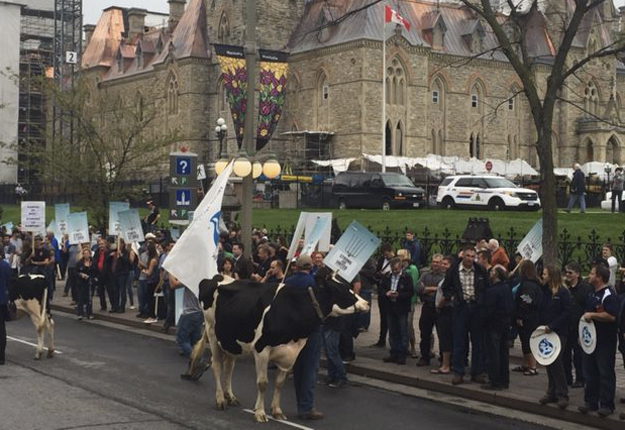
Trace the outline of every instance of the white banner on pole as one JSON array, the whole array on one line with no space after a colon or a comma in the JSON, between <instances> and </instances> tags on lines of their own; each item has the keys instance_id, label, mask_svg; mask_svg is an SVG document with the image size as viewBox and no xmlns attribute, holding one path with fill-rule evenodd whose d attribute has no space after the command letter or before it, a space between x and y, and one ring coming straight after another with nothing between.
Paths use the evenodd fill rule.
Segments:
<instances>
[{"instance_id":1,"label":"white banner on pole","mask_svg":"<svg viewBox=\"0 0 625 430\"><path fill-rule=\"evenodd\" d=\"M79 212L77 213L73 213L68 215L68 229L69 239L70 245L86 243L90 241L88 221L87 214L86 212Z\"/></svg>"},{"instance_id":2,"label":"white banner on pole","mask_svg":"<svg viewBox=\"0 0 625 430\"><path fill-rule=\"evenodd\" d=\"M321 252L328 252L330 249L331 236L332 220L332 212L326 213L308 213L306 220L306 225L304 237L305 237L305 242L308 242L308 237L312 234L314 226L315 226L318 219L327 219L327 223L322 224L325 226L321 233L319 238L318 249Z\"/></svg>"},{"instance_id":3,"label":"white banner on pole","mask_svg":"<svg viewBox=\"0 0 625 430\"><path fill-rule=\"evenodd\" d=\"M36 234L45 234L46 227L45 222L45 202L27 202L25 201L21 203L21 219L22 231L32 232Z\"/></svg>"},{"instance_id":4,"label":"white banner on pole","mask_svg":"<svg viewBox=\"0 0 625 430\"><path fill-rule=\"evenodd\" d=\"M137 209L131 209L123 211L117 212L117 217L119 221L120 229L120 233L119 233L126 243L142 242L145 240L140 218Z\"/></svg>"},{"instance_id":5,"label":"white banner on pole","mask_svg":"<svg viewBox=\"0 0 625 430\"><path fill-rule=\"evenodd\" d=\"M305 237L304 245L302 249L301 254L306 254L311 255L315 250L318 244L320 244L320 240L326 229L327 224L332 221L327 217L318 217L315 219L314 214L309 214L307 218L307 224L311 217L314 221L314 223L310 230L307 233Z\"/></svg>"},{"instance_id":6,"label":"white banner on pole","mask_svg":"<svg viewBox=\"0 0 625 430\"><path fill-rule=\"evenodd\" d=\"M121 229L119 217L119 213L130 209L129 203L125 202L109 202L109 224L108 231L109 235L119 236L121 233Z\"/></svg>"},{"instance_id":7,"label":"white banner on pole","mask_svg":"<svg viewBox=\"0 0 625 430\"><path fill-rule=\"evenodd\" d=\"M289 249L287 256L287 262L292 260L294 257L296 252L299 245L300 240L304 231L308 214L305 212L301 212L298 221Z\"/></svg>"},{"instance_id":8,"label":"white banner on pole","mask_svg":"<svg viewBox=\"0 0 625 430\"><path fill-rule=\"evenodd\" d=\"M525 260L529 260L535 263L543 255L542 243L543 227L542 220L540 218L524 238L518 245L517 252L520 253Z\"/></svg>"},{"instance_id":9,"label":"white banner on pole","mask_svg":"<svg viewBox=\"0 0 625 430\"><path fill-rule=\"evenodd\" d=\"M380 244L380 239L371 233L364 227L354 220L347 228L332 250L328 254L324 260L325 265L332 269L342 278L348 282L351 282Z\"/></svg>"},{"instance_id":10,"label":"white banner on pole","mask_svg":"<svg viewBox=\"0 0 625 430\"><path fill-rule=\"evenodd\" d=\"M63 235L68 234L67 218L70 212L70 204L55 204L55 218L56 228L55 235L57 238ZM57 236L57 232L60 236Z\"/></svg>"}]
</instances>

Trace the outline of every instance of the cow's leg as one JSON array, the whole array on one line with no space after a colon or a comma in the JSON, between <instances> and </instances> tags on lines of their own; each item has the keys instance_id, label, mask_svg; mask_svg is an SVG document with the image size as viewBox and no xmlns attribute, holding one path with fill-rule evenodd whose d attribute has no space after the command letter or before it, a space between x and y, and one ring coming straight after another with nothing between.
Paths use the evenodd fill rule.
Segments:
<instances>
[{"instance_id":1,"label":"cow's leg","mask_svg":"<svg viewBox=\"0 0 625 430\"><path fill-rule=\"evenodd\" d=\"M257 384L258 392L257 399L254 410L255 420L257 422L269 422L265 412L264 403L264 395L268 385L268 375L269 349L267 348L260 353L256 353L254 354L257 379Z\"/></svg>"},{"instance_id":2,"label":"cow's leg","mask_svg":"<svg viewBox=\"0 0 625 430\"><path fill-rule=\"evenodd\" d=\"M41 359L43 354L44 336L44 324L39 314L36 311L35 313L29 312L32 322L36 330L37 334L37 348L36 353L34 359L37 360Z\"/></svg>"},{"instance_id":3,"label":"cow's leg","mask_svg":"<svg viewBox=\"0 0 625 430\"><path fill-rule=\"evenodd\" d=\"M280 406L281 390L286 380L288 372L282 370L278 368L276 372L275 382L272 403L271 405L273 418L280 420L286 420L287 418L285 414L282 411Z\"/></svg>"},{"instance_id":4,"label":"cow's leg","mask_svg":"<svg viewBox=\"0 0 625 430\"><path fill-rule=\"evenodd\" d=\"M198 364L202 364L202 357L204 353L206 346L207 336L204 332L202 336L196 343L193 347L189 360L189 365L187 373L189 375L194 379L198 379L203 373L205 369L197 369Z\"/></svg>"},{"instance_id":5,"label":"cow's leg","mask_svg":"<svg viewBox=\"0 0 625 430\"><path fill-rule=\"evenodd\" d=\"M45 318L45 327L47 331L48 335L48 347L47 358L53 358L55 349L54 342L54 329L55 324L53 319L46 315Z\"/></svg>"},{"instance_id":6,"label":"cow's leg","mask_svg":"<svg viewBox=\"0 0 625 430\"><path fill-rule=\"evenodd\" d=\"M209 344L211 349L212 359L212 367L215 383L216 392L215 396L216 402L216 406L218 410L225 410L227 405L221 383L222 365L222 361L225 354L222 351L220 347L217 343L216 336L215 338L214 334L209 337Z\"/></svg>"},{"instance_id":7,"label":"cow's leg","mask_svg":"<svg viewBox=\"0 0 625 430\"><path fill-rule=\"evenodd\" d=\"M224 384L225 398L229 406L239 406L240 404L234 394L232 390L232 378L235 362L235 357L225 353L224 360Z\"/></svg>"}]
</instances>

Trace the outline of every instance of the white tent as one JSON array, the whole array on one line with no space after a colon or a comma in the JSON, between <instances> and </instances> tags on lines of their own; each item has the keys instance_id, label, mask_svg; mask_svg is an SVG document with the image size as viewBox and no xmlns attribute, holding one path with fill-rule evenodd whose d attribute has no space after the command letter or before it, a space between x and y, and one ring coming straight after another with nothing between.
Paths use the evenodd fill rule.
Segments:
<instances>
[{"instance_id":1,"label":"white tent","mask_svg":"<svg viewBox=\"0 0 625 430\"><path fill-rule=\"evenodd\" d=\"M344 159L322 160L312 160L312 162L320 166L326 167L331 166L335 175L339 173L344 172L348 170L350 165L356 158L346 158Z\"/></svg>"}]
</instances>

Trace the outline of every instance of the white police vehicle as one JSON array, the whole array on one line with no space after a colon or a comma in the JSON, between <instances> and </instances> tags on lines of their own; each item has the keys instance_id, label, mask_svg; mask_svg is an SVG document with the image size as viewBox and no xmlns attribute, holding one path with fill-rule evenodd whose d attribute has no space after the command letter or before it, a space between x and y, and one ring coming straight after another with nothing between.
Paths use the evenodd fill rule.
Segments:
<instances>
[{"instance_id":1,"label":"white police vehicle","mask_svg":"<svg viewBox=\"0 0 625 430\"><path fill-rule=\"evenodd\" d=\"M438 187L437 203L441 208L451 209L457 207L481 207L493 210L518 209L539 210L541 206L540 200L537 193L532 190L518 187L512 182L502 177L485 175L480 176L468 175L450 176L444 179Z\"/></svg>"}]
</instances>

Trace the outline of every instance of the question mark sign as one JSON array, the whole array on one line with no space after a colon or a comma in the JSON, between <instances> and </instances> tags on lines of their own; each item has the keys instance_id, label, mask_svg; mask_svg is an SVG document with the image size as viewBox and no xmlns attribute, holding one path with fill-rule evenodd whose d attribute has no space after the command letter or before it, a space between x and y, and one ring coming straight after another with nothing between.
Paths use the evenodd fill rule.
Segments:
<instances>
[{"instance_id":1,"label":"question mark sign","mask_svg":"<svg viewBox=\"0 0 625 430\"><path fill-rule=\"evenodd\" d=\"M185 160L181 160L180 164L182 167L182 172L183 174L187 172L188 162Z\"/></svg>"}]
</instances>

